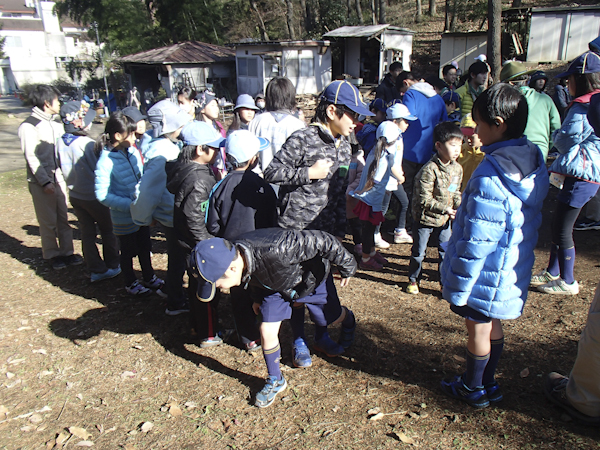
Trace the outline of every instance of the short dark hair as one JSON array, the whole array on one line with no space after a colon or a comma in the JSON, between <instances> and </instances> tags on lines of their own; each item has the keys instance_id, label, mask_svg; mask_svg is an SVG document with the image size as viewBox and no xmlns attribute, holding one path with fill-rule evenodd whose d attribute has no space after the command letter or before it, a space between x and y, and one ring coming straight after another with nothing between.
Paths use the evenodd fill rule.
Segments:
<instances>
[{"instance_id":1,"label":"short dark hair","mask_svg":"<svg viewBox=\"0 0 600 450\"><path fill-rule=\"evenodd\" d=\"M185 163L192 162L196 155L197 145L184 145L178 157L178 161ZM202 145L202 150L205 154L209 152L209 147L206 145Z\"/></svg>"},{"instance_id":2,"label":"short dark hair","mask_svg":"<svg viewBox=\"0 0 600 450\"><path fill-rule=\"evenodd\" d=\"M324 124L328 123L328 119L326 111L329 105L334 104L325 99L321 99L321 100L317 106L312 122L314 123L316 122ZM336 109L335 113L340 119L344 114L345 110L343 105L335 105Z\"/></svg>"},{"instance_id":3,"label":"short dark hair","mask_svg":"<svg viewBox=\"0 0 600 450\"><path fill-rule=\"evenodd\" d=\"M431 75L426 78L425 81L429 84L435 88L441 90L447 87L446 83L436 75Z\"/></svg>"},{"instance_id":4,"label":"short dark hair","mask_svg":"<svg viewBox=\"0 0 600 450\"><path fill-rule=\"evenodd\" d=\"M178 98L180 95L183 96L188 100L194 100L197 94L195 90L193 88L189 87L183 87L178 91L177 96Z\"/></svg>"},{"instance_id":5,"label":"short dark hair","mask_svg":"<svg viewBox=\"0 0 600 450\"><path fill-rule=\"evenodd\" d=\"M50 104L56 99L60 97L61 94L59 90L53 86L47 85L37 84L32 90L30 96L33 105L43 110L46 102Z\"/></svg>"},{"instance_id":6,"label":"short dark hair","mask_svg":"<svg viewBox=\"0 0 600 450\"><path fill-rule=\"evenodd\" d=\"M453 139L458 139L462 141L463 135L458 125L453 122L441 122L434 127L433 134L434 142L438 142L445 143Z\"/></svg>"},{"instance_id":7,"label":"short dark hair","mask_svg":"<svg viewBox=\"0 0 600 450\"><path fill-rule=\"evenodd\" d=\"M397 86L401 85L404 80L417 81L418 81L416 77L414 76L412 72L406 71L404 71L400 73L396 79L396 86Z\"/></svg>"},{"instance_id":8,"label":"short dark hair","mask_svg":"<svg viewBox=\"0 0 600 450\"><path fill-rule=\"evenodd\" d=\"M266 108L267 111L272 111L285 110L292 111L296 106L296 90L292 82L287 77L275 77L267 85L265 98Z\"/></svg>"},{"instance_id":9,"label":"short dark hair","mask_svg":"<svg viewBox=\"0 0 600 450\"><path fill-rule=\"evenodd\" d=\"M498 125L495 118L499 117L503 119L507 126L506 134L503 136L507 139L514 139L522 136L527 124L528 116L528 105L525 98L519 89L506 83L498 83L482 92L473 104L472 112L474 121L482 121L490 125Z\"/></svg>"},{"instance_id":10,"label":"short dark hair","mask_svg":"<svg viewBox=\"0 0 600 450\"><path fill-rule=\"evenodd\" d=\"M389 72L391 72L399 70L403 70L403 66L401 62L397 61L396 61L389 65Z\"/></svg>"},{"instance_id":11,"label":"short dark hair","mask_svg":"<svg viewBox=\"0 0 600 450\"><path fill-rule=\"evenodd\" d=\"M453 69L457 70L456 69L456 67L450 64L449 65L445 65L442 69L442 72L443 76L446 76L449 71Z\"/></svg>"},{"instance_id":12,"label":"short dark hair","mask_svg":"<svg viewBox=\"0 0 600 450\"><path fill-rule=\"evenodd\" d=\"M469 79L471 76L475 76L482 73L488 73L489 69L488 65L484 62L480 61L477 61L470 65L468 72L469 74Z\"/></svg>"},{"instance_id":13,"label":"short dark hair","mask_svg":"<svg viewBox=\"0 0 600 450\"><path fill-rule=\"evenodd\" d=\"M575 82L575 98L579 97L600 88L600 73L586 73L584 74L573 74Z\"/></svg>"}]
</instances>

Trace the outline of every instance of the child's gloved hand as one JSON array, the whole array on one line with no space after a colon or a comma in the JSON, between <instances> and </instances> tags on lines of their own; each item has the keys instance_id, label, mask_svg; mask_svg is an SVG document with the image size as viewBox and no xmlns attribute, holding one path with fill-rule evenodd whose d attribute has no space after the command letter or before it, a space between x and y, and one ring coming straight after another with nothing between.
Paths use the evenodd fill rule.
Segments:
<instances>
[{"instance_id":1,"label":"child's gloved hand","mask_svg":"<svg viewBox=\"0 0 600 450\"><path fill-rule=\"evenodd\" d=\"M309 168L308 173L310 180L318 180L326 178L329 174L329 170L333 165L333 161L326 159L322 159L317 161Z\"/></svg>"}]
</instances>

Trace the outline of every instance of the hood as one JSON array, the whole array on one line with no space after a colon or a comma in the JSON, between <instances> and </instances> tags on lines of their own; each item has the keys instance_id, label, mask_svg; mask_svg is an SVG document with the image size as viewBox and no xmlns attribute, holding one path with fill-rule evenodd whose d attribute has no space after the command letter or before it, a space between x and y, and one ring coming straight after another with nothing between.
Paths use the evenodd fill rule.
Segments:
<instances>
[{"instance_id":1,"label":"hood","mask_svg":"<svg viewBox=\"0 0 600 450\"><path fill-rule=\"evenodd\" d=\"M168 167L167 174L167 188L170 193L175 194L180 191L180 187L193 172L200 171L205 171L209 172L210 170L209 166L205 164L199 164L195 162L178 162L172 164L172 167Z\"/></svg>"},{"instance_id":2,"label":"hood","mask_svg":"<svg viewBox=\"0 0 600 450\"><path fill-rule=\"evenodd\" d=\"M423 82L418 82L409 87L409 90L413 90L417 91L421 93L427 97L430 98L436 95L438 95L437 94L434 88L429 83Z\"/></svg>"},{"instance_id":3,"label":"hood","mask_svg":"<svg viewBox=\"0 0 600 450\"><path fill-rule=\"evenodd\" d=\"M494 165L505 186L526 205L532 206L545 199L548 189L548 174L540 148L525 138L521 138L500 142L480 148L486 155L486 159Z\"/></svg>"},{"instance_id":4,"label":"hood","mask_svg":"<svg viewBox=\"0 0 600 450\"><path fill-rule=\"evenodd\" d=\"M270 113L276 122L279 123L284 120L287 116L293 115L291 111L285 111L279 110L281 111L271 111Z\"/></svg>"},{"instance_id":5,"label":"hood","mask_svg":"<svg viewBox=\"0 0 600 450\"><path fill-rule=\"evenodd\" d=\"M173 142L169 139L164 137L160 137L152 139L148 145L146 152L144 154L144 158L147 160L157 157L162 156L168 161L172 161L177 159L180 153L180 149L178 145Z\"/></svg>"},{"instance_id":6,"label":"hood","mask_svg":"<svg viewBox=\"0 0 600 450\"><path fill-rule=\"evenodd\" d=\"M534 97L537 92L536 90L528 86L523 86L519 87L519 89L520 91L528 101L533 97Z\"/></svg>"}]
</instances>

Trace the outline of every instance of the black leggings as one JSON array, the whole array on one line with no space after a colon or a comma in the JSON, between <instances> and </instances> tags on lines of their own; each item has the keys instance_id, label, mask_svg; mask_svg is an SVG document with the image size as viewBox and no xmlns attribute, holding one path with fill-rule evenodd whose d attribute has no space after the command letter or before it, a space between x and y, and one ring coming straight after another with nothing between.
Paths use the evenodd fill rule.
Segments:
<instances>
[{"instance_id":1,"label":"black leggings","mask_svg":"<svg viewBox=\"0 0 600 450\"><path fill-rule=\"evenodd\" d=\"M362 239L363 251L362 249L363 254L370 254L374 247L374 235L376 227L375 225L368 221L361 220L362 228Z\"/></svg>"},{"instance_id":2,"label":"black leggings","mask_svg":"<svg viewBox=\"0 0 600 450\"><path fill-rule=\"evenodd\" d=\"M573 234L573 230L574 224L582 208L574 208L565 203L558 201L552 224L552 243L562 249L566 249L574 247Z\"/></svg>"}]
</instances>

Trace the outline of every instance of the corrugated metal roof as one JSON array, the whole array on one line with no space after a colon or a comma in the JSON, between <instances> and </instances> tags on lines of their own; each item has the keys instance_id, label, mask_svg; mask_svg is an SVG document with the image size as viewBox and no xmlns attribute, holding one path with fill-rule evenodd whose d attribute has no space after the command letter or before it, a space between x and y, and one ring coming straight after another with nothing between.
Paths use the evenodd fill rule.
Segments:
<instances>
[{"instance_id":1,"label":"corrugated metal roof","mask_svg":"<svg viewBox=\"0 0 600 450\"><path fill-rule=\"evenodd\" d=\"M173 64L180 63L184 64L197 63L209 63L233 61L235 58L235 51L226 47L205 43L198 41L188 41L182 43L125 56L119 59L122 62L149 64Z\"/></svg>"},{"instance_id":2,"label":"corrugated metal roof","mask_svg":"<svg viewBox=\"0 0 600 450\"><path fill-rule=\"evenodd\" d=\"M3 31L44 31L44 29L42 20L26 20L20 19L0 18L0 25Z\"/></svg>"},{"instance_id":3,"label":"corrugated metal roof","mask_svg":"<svg viewBox=\"0 0 600 450\"><path fill-rule=\"evenodd\" d=\"M408 29L394 26L387 24L378 24L380 25L357 26L344 26L331 31L323 35L323 37L348 38L358 37L357 38L377 36L386 30L393 31L398 31L413 34L414 32Z\"/></svg>"},{"instance_id":4,"label":"corrugated metal roof","mask_svg":"<svg viewBox=\"0 0 600 450\"><path fill-rule=\"evenodd\" d=\"M286 47L304 47L325 46L329 46L332 42L325 40L297 40L295 41L251 41L232 43L227 44L227 46L232 47L257 46Z\"/></svg>"},{"instance_id":5,"label":"corrugated metal roof","mask_svg":"<svg viewBox=\"0 0 600 450\"><path fill-rule=\"evenodd\" d=\"M2 0L0 3L0 9L2 12L21 13L28 14L32 14L32 15L36 13L36 9L27 7L24 0Z\"/></svg>"}]
</instances>

